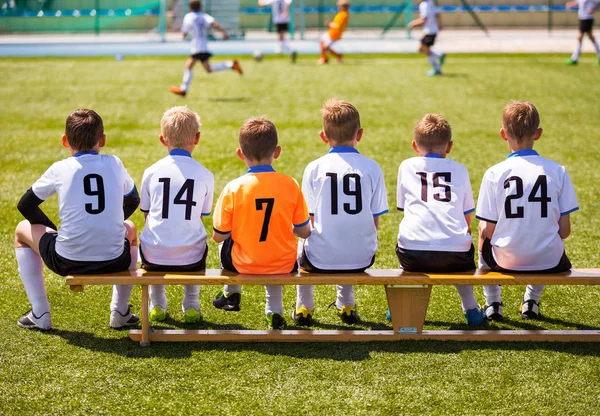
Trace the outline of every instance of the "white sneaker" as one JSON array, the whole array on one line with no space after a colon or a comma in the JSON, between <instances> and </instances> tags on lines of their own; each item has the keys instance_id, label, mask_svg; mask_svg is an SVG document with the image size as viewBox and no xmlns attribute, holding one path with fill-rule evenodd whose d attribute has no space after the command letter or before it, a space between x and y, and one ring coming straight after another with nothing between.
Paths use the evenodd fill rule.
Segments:
<instances>
[{"instance_id":1,"label":"white sneaker","mask_svg":"<svg viewBox=\"0 0 600 416\"><path fill-rule=\"evenodd\" d=\"M20 327L30 329L35 329L45 331L52 329L51 317L50 312L46 312L38 317L30 310L27 314L23 315L17 322Z\"/></svg>"},{"instance_id":2,"label":"white sneaker","mask_svg":"<svg viewBox=\"0 0 600 416\"><path fill-rule=\"evenodd\" d=\"M115 310L111 311L110 318L110 327L114 329L121 329L126 327L135 326L139 321L139 317L132 313L129 306L127 311L124 315L119 312Z\"/></svg>"}]
</instances>

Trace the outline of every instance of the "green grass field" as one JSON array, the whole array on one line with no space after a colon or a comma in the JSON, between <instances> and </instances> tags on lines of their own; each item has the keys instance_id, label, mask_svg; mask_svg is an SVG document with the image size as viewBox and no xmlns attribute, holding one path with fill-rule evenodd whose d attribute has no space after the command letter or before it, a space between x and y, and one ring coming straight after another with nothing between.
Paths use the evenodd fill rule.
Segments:
<instances>
[{"instance_id":1,"label":"green grass field","mask_svg":"<svg viewBox=\"0 0 600 416\"><path fill-rule=\"evenodd\" d=\"M591 344L410 342L339 344L237 344L217 343L155 344L145 349L127 338L126 332L108 329L110 287L87 287L84 293L71 293L61 277L46 271L46 283L53 314L54 331L43 333L18 329L16 321L29 307L17 270L13 247L14 226L22 219L16 208L17 201L50 164L69 155L59 144L66 116L76 108L93 107L104 119L107 142L105 152L119 156L139 186L144 169L167 153L158 140L160 114L170 106L186 104L202 117L201 141L193 156L214 173L217 194L228 181L244 173L246 168L235 156L238 129L247 117L265 114L277 125L283 152L274 168L300 180L306 164L329 150L319 139L321 102L334 95L357 105L365 132L358 150L381 163L386 179L390 213L382 217L377 268L396 268L395 241L401 214L394 209L397 167L402 160L411 156L412 126L427 112L441 113L452 123L454 147L450 156L468 167L476 197L484 170L505 158L509 150L498 134L503 106L511 99L529 100L538 106L545 134L535 147L542 155L562 162L571 173L581 208L572 215L572 235L565 243L574 267L600 267L600 203L598 199L600 148L600 71L592 57L586 57L574 68L563 65L564 55L450 56L443 77L428 79L426 59L415 55L396 57L348 57L346 64L315 67L313 57L301 59L294 67L284 60L268 59L259 64L243 59L244 77L231 73L205 74L198 69L188 97L172 96L167 87L180 84L184 58L153 59L0 59L0 210L0 330L0 414L222 414L574 414L600 414L600 347ZM543 322L523 322L517 312L524 287L505 287L504 296L506 323L489 325L505 329L596 329L600 327L600 291L594 287L547 287L542 300ZM200 293L205 323L198 327L264 329L264 288L246 287L240 314L216 310L209 304L216 288L208 287ZM458 296L452 287L434 287L427 317L426 329L465 329ZM387 329L385 292L380 287L356 287L356 298L364 329ZM333 310L326 307L336 296L333 287L316 288L316 328L343 328ZM168 287L171 319L165 326L182 328L181 287ZM56 197L41 205L51 218L57 219ZM219 268L216 245L211 243L208 268ZM284 304L291 309L296 294L291 286L285 292ZM138 287L131 296L135 311L139 311L140 292ZM140 230L144 219L138 211L132 218ZM483 301L482 288L476 288L477 299Z\"/></svg>"}]
</instances>

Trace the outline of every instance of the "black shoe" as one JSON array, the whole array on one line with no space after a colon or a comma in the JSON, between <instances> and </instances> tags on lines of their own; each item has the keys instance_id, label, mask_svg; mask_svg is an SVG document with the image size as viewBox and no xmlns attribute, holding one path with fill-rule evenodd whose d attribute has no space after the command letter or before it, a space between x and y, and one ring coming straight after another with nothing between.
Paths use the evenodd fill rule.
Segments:
<instances>
[{"instance_id":1,"label":"black shoe","mask_svg":"<svg viewBox=\"0 0 600 416\"><path fill-rule=\"evenodd\" d=\"M539 311L539 303L532 299L528 299L530 300L523 301L521 307L520 305L520 310L522 319L541 319L541 314Z\"/></svg>"},{"instance_id":2,"label":"black shoe","mask_svg":"<svg viewBox=\"0 0 600 416\"><path fill-rule=\"evenodd\" d=\"M270 329L277 330L281 330L285 328L286 324L285 320L281 314L277 313L270 313L270 314L266 316L267 321L269 330Z\"/></svg>"},{"instance_id":3,"label":"black shoe","mask_svg":"<svg viewBox=\"0 0 600 416\"><path fill-rule=\"evenodd\" d=\"M494 302L490 305L484 305L483 308L486 317L488 321L496 321L500 322L503 321L503 302Z\"/></svg>"},{"instance_id":4,"label":"black shoe","mask_svg":"<svg viewBox=\"0 0 600 416\"><path fill-rule=\"evenodd\" d=\"M291 62L292 64L296 63L297 57L297 53L296 51L292 51L291 56Z\"/></svg>"},{"instance_id":5,"label":"black shoe","mask_svg":"<svg viewBox=\"0 0 600 416\"><path fill-rule=\"evenodd\" d=\"M358 323L360 319L355 308L349 305L344 305L341 309L336 307L338 315L344 324L352 325ZM336 302L334 302L328 307L334 306Z\"/></svg>"},{"instance_id":6,"label":"black shoe","mask_svg":"<svg viewBox=\"0 0 600 416\"><path fill-rule=\"evenodd\" d=\"M293 307L291 316L297 326L312 326L312 311L303 306L299 308Z\"/></svg>"},{"instance_id":7,"label":"black shoe","mask_svg":"<svg viewBox=\"0 0 600 416\"><path fill-rule=\"evenodd\" d=\"M139 317L131 312L131 305L129 305L127 310L125 314L121 314L119 311L115 310L111 311L110 318L110 327L114 329L122 329L127 327L131 327L137 325L139 321Z\"/></svg>"},{"instance_id":8,"label":"black shoe","mask_svg":"<svg viewBox=\"0 0 600 416\"><path fill-rule=\"evenodd\" d=\"M227 298L221 289L213 301L213 305L215 308L222 309L226 311L240 311L241 295L240 293L232 293Z\"/></svg>"}]
</instances>

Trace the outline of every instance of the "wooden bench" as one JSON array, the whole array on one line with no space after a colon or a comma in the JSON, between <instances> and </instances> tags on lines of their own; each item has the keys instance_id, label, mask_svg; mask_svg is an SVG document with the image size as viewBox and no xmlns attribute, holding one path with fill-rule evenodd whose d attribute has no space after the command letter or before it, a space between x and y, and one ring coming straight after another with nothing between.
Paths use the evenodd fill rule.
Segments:
<instances>
[{"instance_id":1,"label":"wooden bench","mask_svg":"<svg viewBox=\"0 0 600 416\"><path fill-rule=\"evenodd\" d=\"M512 285L600 285L600 269L574 269L567 273L555 274L505 274L480 270L464 273L442 274L410 273L394 269L372 269L360 274L315 274L299 273L295 275L262 276L258 275L236 275L225 271L208 269L204 272L179 274L148 272L139 270L108 275L75 275L65 278L72 291L80 292L87 285L138 284L142 288L141 330L129 330L129 338L148 346L151 341L161 342L168 341L269 342L326 342L414 340L497 341L533 341L600 342L600 330L448 330L422 331L431 291L433 285L454 285L458 284L481 285L491 284ZM342 284L365 285L384 285L391 314L393 330L341 330L337 331L327 330L154 330L150 328L148 317L149 284L175 285L196 284L205 286L229 284L252 285L278 284L287 285L329 285Z\"/></svg>"}]
</instances>

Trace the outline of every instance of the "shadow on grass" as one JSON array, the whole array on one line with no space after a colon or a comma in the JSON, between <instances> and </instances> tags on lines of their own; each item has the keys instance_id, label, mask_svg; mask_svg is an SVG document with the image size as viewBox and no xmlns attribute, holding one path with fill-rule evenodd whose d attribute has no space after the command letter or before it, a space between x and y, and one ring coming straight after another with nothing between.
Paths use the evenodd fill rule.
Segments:
<instances>
[{"instance_id":1,"label":"shadow on grass","mask_svg":"<svg viewBox=\"0 0 600 416\"><path fill-rule=\"evenodd\" d=\"M218 97L214 98L209 98L208 101L213 102L235 103L249 102L251 99L250 97Z\"/></svg>"}]
</instances>

